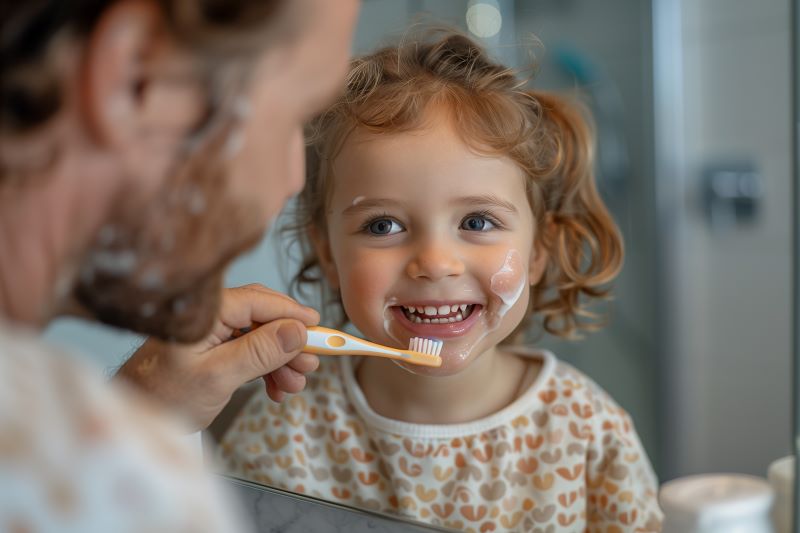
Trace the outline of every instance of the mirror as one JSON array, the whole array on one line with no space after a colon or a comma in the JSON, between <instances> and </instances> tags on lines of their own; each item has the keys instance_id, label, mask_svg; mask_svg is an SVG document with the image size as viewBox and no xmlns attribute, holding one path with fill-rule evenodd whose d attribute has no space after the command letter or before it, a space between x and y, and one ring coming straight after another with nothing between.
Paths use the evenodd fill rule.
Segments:
<instances>
[{"instance_id":1,"label":"mirror","mask_svg":"<svg viewBox=\"0 0 800 533\"><path fill-rule=\"evenodd\" d=\"M569 442L568 430L538 431L560 415L572 420L576 440L593 414L577 402L555 402L567 412L549 409L552 391L538 376L560 377L572 367L599 385L613 401L629 414L640 443L627 431L631 451L645 453L659 482L696 473L735 472L764 476L770 462L791 452L791 344L798 327L792 318L792 187L793 158L792 131L791 37L789 0L757 4L743 0L724 3L657 0L478 1L368 0L363 4L353 52L360 55L398 41L415 21L441 22L465 31L499 61L528 73L535 58L534 88L579 95L593 115L598 138L596 173L601 196L618 225L625 242L625 264L614 283L613 300L597 309L608 313L608 326L578 342L528 334L526 343L555 356L532 355L517 400L530 389L539 406L497 425L451 424L435 434L381 415L393 406L371 406L355 360L335 360L339 382L324 374L310 378L308 390L277 405L266 401L261 383L242 389L217 427L219 469L226 475L354 507L392 513L442 527L508 530L573 524L582 519L574 501L591 496L570 481L587 477L576 457L587 457L598 469L593 479L612 484L604 490L621 497L615 480L647 475L646 461L633 459L626 474L591 456L589 443ZM253 254L235 264L228 278L229 285L257 282L285 291L298 262L277 230ZM126 353L134 340L62 322L48 334L94 353ZM246 446L225 437L239 431L252 435ZM527 457L514 453L526 447L537 452ZM599 426L600 440L614 431ZM572 489L553 491L560 482Z\"/></svg>"},{"instance_id":2,"label":"mirror","mask_svg":"<svg viewBox=\"0 0 800 533\"><path fill-rule=\"evenodd\" d=\"M793 260L793 314L792 339L793 365L793 441L794 469L793 498L790 498L792 510L783 515L786 520L792 520L795 532L800 528L800 463L797 459L800 455L800 1L794 0L792 4L792 59L794 112L793 137L794 170L793 211L793 227L794 231L793 244L794 255Z\"/></svg>"}]
</instances>

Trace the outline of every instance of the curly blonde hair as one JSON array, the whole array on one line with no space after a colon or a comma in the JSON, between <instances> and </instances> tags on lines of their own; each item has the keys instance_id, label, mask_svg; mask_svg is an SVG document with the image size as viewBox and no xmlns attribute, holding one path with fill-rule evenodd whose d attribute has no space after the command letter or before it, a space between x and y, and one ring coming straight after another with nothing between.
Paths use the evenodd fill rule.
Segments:
<instances>
[{"instance_id":1,"label":"curly blonde hair","mask_svg":"<svg viewBox=\"0 0 800 533\"><path fill-rule=\"evenodd\" d=\"M358 128L376 135L412 131L423 126L425 111L431 106L443 106L450 111L458 132L471 148L484 154L510 157L527 176L526 187L537 229L537 245L548 253L548 263L543 278L532 290L527 317L510 338L524 331L533 315L540 317L544 330L560 337L577 337L581 330L599 329L602 317L586 309L593 299L606 299L610 293L609 283L619 272L624 257L621 235L598 193L594 178L594 133L586 112L579 104L556 94L524 89L525 84L514 71L492 61L480 46L463 35L451 31L381 49L352 62L344 92L335 104L314 120L309 129L308 172L307 184L299 197L292 224L285 229L295 231L303 250L303 263L292 284L293 291L302 293L306 285L325 284L308 235L312 228L324 235L326 231L325 213L332 187L332 163L350 133ZM346 322L339 295L332 292L332 300Z\"/></svg>"}]
</instances>

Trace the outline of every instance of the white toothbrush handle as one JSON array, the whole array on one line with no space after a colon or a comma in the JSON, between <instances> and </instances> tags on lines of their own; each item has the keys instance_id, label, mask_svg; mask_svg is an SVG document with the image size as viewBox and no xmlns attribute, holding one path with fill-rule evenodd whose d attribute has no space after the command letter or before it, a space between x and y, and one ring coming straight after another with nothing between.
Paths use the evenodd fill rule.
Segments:
<instances>
[{"instance_id":1,"label":"white toothbrush handle","mask_svg":"<svg viewBox=\"0 0 800 533\"><path fill-rule=\"evenodd\" d=\"M317 327L307 328L307 344L303 350L320 355L329 355L346 354L359 355L380 354L398 357L408 357L408 355L400 351L391 349L366 341L359 339L347 334L332 329Z\"/></svg>"}]
</instances>

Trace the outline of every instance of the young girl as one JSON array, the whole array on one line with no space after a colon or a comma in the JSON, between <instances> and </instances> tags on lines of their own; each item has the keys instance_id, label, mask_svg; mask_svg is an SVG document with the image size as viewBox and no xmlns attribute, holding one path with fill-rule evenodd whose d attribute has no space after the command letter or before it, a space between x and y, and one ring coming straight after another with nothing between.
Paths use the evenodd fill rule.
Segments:
<instances>
[{"instance_id":1,"label":"young girl","mask_svg":"<svg viewBox=\"0 0 800 533\"><path fill-rule=\"evenodd\" d=\"M628 415L591 380L550 353L513 345L510 341L523 330L529 317L539 317L548 333L569 337L596 324L584 305L589 299L604 297L623 260L621 238L594 186L591 129L577 108L557 96L524 89L512 71L492 62L480 48L464 36L449 34L378 51L353 62L344 96L316 121L313 143L318 156L299 204L298 223L311 246L298 281L328 284L346 317L369 341L405 348L412 336L444 340L441 368L416 367L381 358L325 357L303 392L278 405L259 394L250 400L221 443L219 458L229 474L307 494L468 531L659 531L661 514L656 501L657 481Z\"/></svg>"}]
</instances>

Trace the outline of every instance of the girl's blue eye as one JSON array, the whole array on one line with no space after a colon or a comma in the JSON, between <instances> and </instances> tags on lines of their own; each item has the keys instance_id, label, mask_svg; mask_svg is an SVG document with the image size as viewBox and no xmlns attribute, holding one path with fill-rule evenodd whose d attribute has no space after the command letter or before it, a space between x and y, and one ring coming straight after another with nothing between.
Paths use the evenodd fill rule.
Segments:
<instances>
[{"instance_id":1,"label":"girl's blue eye","mask_svg":"<svg viewBox=\"0 0 800 533\"><path fill-rule=\"evenodd\" d=\"M496 225L485 216L473 215L465 218L461 224L461 229L469 231L476 231L478 232L487 231L494 228Z\"/></svg>"},{"instance_id":2,"label":"girl's blue eye","mask_svg":"<svg viewBox=\"0 0 800 533\"><path fill-rule=\"evenodd\" d=\"M403 228L396 222L390 219L382 218L381 219L377 219L370 222L367 227L368 232L375 235L392 235L400 232Z\"/></svg>"}]
</instances>

